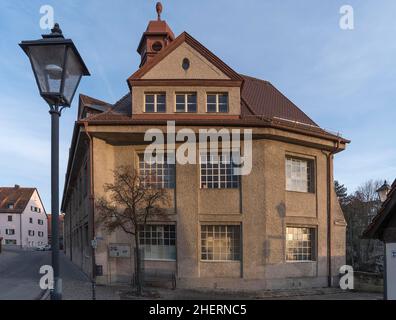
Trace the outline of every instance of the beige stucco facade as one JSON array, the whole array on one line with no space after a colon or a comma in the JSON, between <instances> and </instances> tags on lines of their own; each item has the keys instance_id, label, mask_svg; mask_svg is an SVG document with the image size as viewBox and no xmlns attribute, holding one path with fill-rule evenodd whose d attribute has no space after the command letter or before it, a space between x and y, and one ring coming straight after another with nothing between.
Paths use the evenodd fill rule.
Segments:
<instances>
[{"instance_id":1,"label":"beige stucco facade","mask_svg":"<svg viewBox=\"0 0 396 320\"><path fill-rule=\"evenodd\" d=\"M300 130L288 130L274 126L238 126L239 130L253 129L252 158L252 170L250 174L242 177L238 189L212 189L200 188L200 164L176 165L175 188L168 191L172 202L166 219L155 223L176 224L176 261L145 261L145 269L166 270L174 272L179 287L200 288L225 288L235 290L254 290L327 286L329 276L336 279L340 267L345 264L345 221L333 189L333 159L331 152L345 150L345 143ZM131 281L134 270L133 254L130 258L110 258L108 247L112 244L126 244L133 248L133 240L120 230L109 235L90 215L95 211L90 205L88 193L83 193L78 187L80 180L89 181L92 174L94 200L106 195L104 191L104 184L113 182L113 171L118 167L128 165L138 169L138 153L145 150L144 133L150 129L158 129L166 133L167 127L162 125L126 124L86 124L86 128L81 125L76 133L75 149L69 168L69 176L64 195L63 207L66 212L65 228L66 254L88 274L92 274L92 250L89 245L94 233L99 242L95 254L96 264L102 266L104 275L97 277L98 283L107 284ZM197 92L197 116L206 115L206 93L211 92L227 92L229 96L229 114L218 115L220 120L228 116L241 117L241 87L236 87L234 82L228 86L224 86L224 81L232 81L228 76L189 45L183 43L142 76L141 80L203 80L202 85L189 86L185 85L141 85L132 87L132 117L144 114L144 94L148 92L165 92L167 101L167 116L175 114L175 92ZM241 250L240 259L236 261L205 261L201 259L201 229L202 225L238 225L241 231ZM286 262L286 227L308 227L315 229L314 260L307 262ZM306 159L314 163L312 192L286 192L286 156ZM197 125L188 126L197 133L199 129L220 129L228 127L215 124L211 127ZM181 61L187 57L190 61L191 68L187 71L181 68ZM206 86L204 80L219 81L219 85ZM176 127L177 132L184 127ZM92 140L87 139L87 132Z\"/></svg>"},{"instance_id":2,"label":"beige stucco facade","mask_svg":"<svg viewBox=\"0 0 396 320\"><path fill-rule=\"evenodd\" d=\"M177 276L179 286L192 287L228 288L237 290L287 288L321 286L326 286L328 273L327 220L327 153L319 149L271 139L258 139L253 141L253 168L250 175L242 177L242 181L239 189L200 189L199 165L176 165L176 188L170 191L172 202L169 218L163 223L175 223L177 230L177 261L146 261L145 268L172 270ZM105 133L98 127L91 127L91 135L102 137L93 139L94 188L95 198L105 196L103 185L113 181L113 170L120 166L130 165L137 168L137 154L143 151L145 146L133 141L137 138L131 135L131 143L118 145L113 142L115 138L114 134ZM242 225L242 261L218 262L205 262L200 259L200 226L207 224ZM130 281L134 264L133 259L118 259L109 257L109 244L130 244L133 248L132 239L121 231L109 235L97 225L95 232L99 239L96 254L96 264L103 266L104 276L97 279L102 284ZM285 233L288 226L312 227L316 229L317 239L316 248L317 260L310 262L287 262L285 251ZM315 160L315 189L313 193L286 192L285 158L290 155ZM340 266L345 264L345 221L333 191L332 192L331 233L332 245L332 275L336 278ZM73 251L73 260L89 274L91 266L89 257L90 251L88 242L81 253L78 238ZM83 205L72 214L88 221L88 209ZM123 127L122 131L137 132L142 131L146 128ZM117 135L127 140L128 134L120 133ZM77 218L73 224L79 223Z\"/></svg>"}]
</instances>

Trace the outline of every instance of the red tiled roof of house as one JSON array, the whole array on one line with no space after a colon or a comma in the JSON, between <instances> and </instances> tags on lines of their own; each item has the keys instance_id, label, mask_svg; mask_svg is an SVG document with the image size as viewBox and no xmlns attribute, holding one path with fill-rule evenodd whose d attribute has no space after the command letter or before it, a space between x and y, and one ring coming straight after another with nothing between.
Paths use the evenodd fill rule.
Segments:
<instances>
[{"instance_id":1,"label":"red tiled roof of house","mask_svg":"<svg viewBox=\"0 0 396 320\"><path fill-rule=\"evenodd\" d=\"M33 193L37 189L33 188L23 188L16 186L11 188L5 187L0 187L0 214L3 213L12 214L10 213L17 214L21 214L25 209ZM13 205L13 209L8 209L9 205Z\"/></svg>"}]
</instances>

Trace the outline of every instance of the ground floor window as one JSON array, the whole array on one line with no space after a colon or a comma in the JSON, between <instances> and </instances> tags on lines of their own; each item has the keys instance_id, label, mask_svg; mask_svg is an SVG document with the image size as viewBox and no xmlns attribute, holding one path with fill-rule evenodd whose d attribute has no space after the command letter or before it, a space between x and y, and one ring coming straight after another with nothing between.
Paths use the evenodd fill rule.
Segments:
<instances>
[{"instance_id":1,"label":"ground floor window","mask_svg":"<svg viewBox=\"0 0 396 320\"><path fill-rule=\"evenodd\" d=\"M201 228L201 259L208 261L239 261L241 258L241 227L238 225L203 225Z\"/></svg>"},{"instance_id":2,"label":"ground floor window","mask_svg":"<svg viewBox=\"0 0 396 320\"><path fill-rule=\"evenodd\" d=\"M144 249L145 260L169 260L176 261L176 225L146 225L145 227L141 226L139 232L139 243Z\"/></svg>"},{"instance_id":3,"label":"ground floor window","mask_svg":"<svg viewBox=\"0 0 396 320\"><path fill-rule=\"evenodd\" d=\"M17 245L17 241L16 240L12 240L6 239L5 242L6 245Z\"/></svg>"},{"instance_id":4,"label":"ground floor window","mask_svg":"<svg viewBox=\"0 0 396 320\"><path fill-rule=\"evenodd\" d=\"M316 261L315 248L315 238L316 230L315 228L301 227L287 227L286 232L286 261L297 261L301 262L308 261Z\"/></svg>"}]
</instances>

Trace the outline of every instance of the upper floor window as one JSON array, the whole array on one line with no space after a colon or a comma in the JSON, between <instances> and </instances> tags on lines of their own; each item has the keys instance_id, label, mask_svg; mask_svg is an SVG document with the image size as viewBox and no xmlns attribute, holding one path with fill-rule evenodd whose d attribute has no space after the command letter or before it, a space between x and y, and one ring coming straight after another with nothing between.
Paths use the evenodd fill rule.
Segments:
<instances>
[{"instance_id":1,"label":"upper floor window","mask_svg":"<svg viewBox=\"0 0 396 320\"><path fill-rule=\"evenodd\" d=\"M193 113L197 112L197 97L196 93L185 93L187 94L181 93L177 93L176 96L176 112L180 112L180 113L184 112L189 113Z\"/></svg>"},{"instance_id":2,"label":"upper floor window","mask_svg":"<svg viewBox=\"0 0 396 320\"><path fill-rule=\"evenodd\" d=\"M144 178L143 182L146 186L158 189L175 189L175 164L168 163L168 158L166 154L160 155L161 161L156 161L156 158L147 159L150 161L146 163L144 154L139 154L139 171L140 177Z\"/></svg>"},{"instance_id":3,"label":"upper floor window","mask_svg":"<svg viewBox=\"0 0 396 320\"><path fill-rule=\"evenodd\" d=\"M29 223L32 224L33 222L33 218L29 218Z\"/></svg>"},{"instance_id":4,"label":"upper floor window","mask_svg":"<svg viewBox=\"0 0 396 320\"><path fill-rule=\"evenodd\" d=\"M239 176L235 174L234 170L236 167L230 155L213 155L208 153L206 154L201 154L200 159L200 166L201 188L206 189L226 189L239 188L240 178Z\"/></svg>"},{"instance_id":5,"label":"upper floor window","mask_svg":"<svg viewBox=\"0 0 396 320\"><path fill-rule=\"evenodd\" d=\"M40 219L38 219L38 224L40 225L44 225L44 221Z\"/></svg>"},{"instance_id":6,"label":"upper floor window","mask_svg":"<svg viewBox=\"0 0 396 320\"><path fill-rule=\"evenodd\" d=\"M12 222L13 220L13 216L8 216L8 222Z\"/></svg>"},{"instance_id":7,"label":"upper floor window","mask_svg":"<svg viewBox=\"0 0 396 320\"><path fill-rule=\"evenodd\" d=\"M227 113L229 109L228 102L228 94L226 93L209 93L211 94L207 94L207 112L210 113Z\"/></svg>"},{"instance_id":8,"label":"upper floor window","mask_svg":"<svg viewBox=\"0 0 396 320\"><path fill-rule=\"evenodd\" d=\"M14 205L15 204L11 203L7 205L7 208L10 209L14 209Z\"/></svg>"},{"instance_id":9,"label":"upper floor window","mask_svg":"<svg viewBox=\"0 0 396 320\"><path fill-rule=\"evenodd\" d=\"M308 261L315 261L315 242L316 244L315 235L315 228L288 227L286 229L286 261L297 261L301 262Z\"/></svg>"},{"instance_id":10,"label":"upper floor window","mask_svg":"<svg viewBox=\"0 0 396 320\"><path fill-rule=\"evenodd\" d=\"M33 230L29 230L28 233L29 236L34 236L35 235L35 231Z\"/></svg>"},{"instance_id":11,"label":"upper floor window","mask_svg":"<svg viewBox=\"0 0 396 320\"><path fill-rule=\"evenodd\" d=\"M286 157L286 191L307 192L314 192L314 161L312 160L303 159L291 157Z\"/></svg>"},{"instance_id":12,"label":"upper floor window","mask_svg":"<svg viewBox=\"0 0 396 320\"><path fill-rule=\"evenodd\" d=\"M150 94L145 94L145 112L148 113L165 113L166 111L166 94L162 93L148 93Z\"/></svg>"}]
</instances>

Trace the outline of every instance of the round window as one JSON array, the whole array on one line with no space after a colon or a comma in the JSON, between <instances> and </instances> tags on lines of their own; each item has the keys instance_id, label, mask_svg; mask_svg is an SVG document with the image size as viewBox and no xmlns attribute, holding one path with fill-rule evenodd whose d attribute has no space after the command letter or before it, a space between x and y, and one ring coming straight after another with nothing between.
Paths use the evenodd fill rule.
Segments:
<instances>
[{"instance_id":1,"label":"round window","mask_svg":"<svg viewBox=\"0 0 396 320\"><path fill-rule=\"evenodd\" d=\"M158 41L156 42L152 45L152 49L157 52L161 50L163 47L162 43Z\"/></svg>"}]
</instances>

